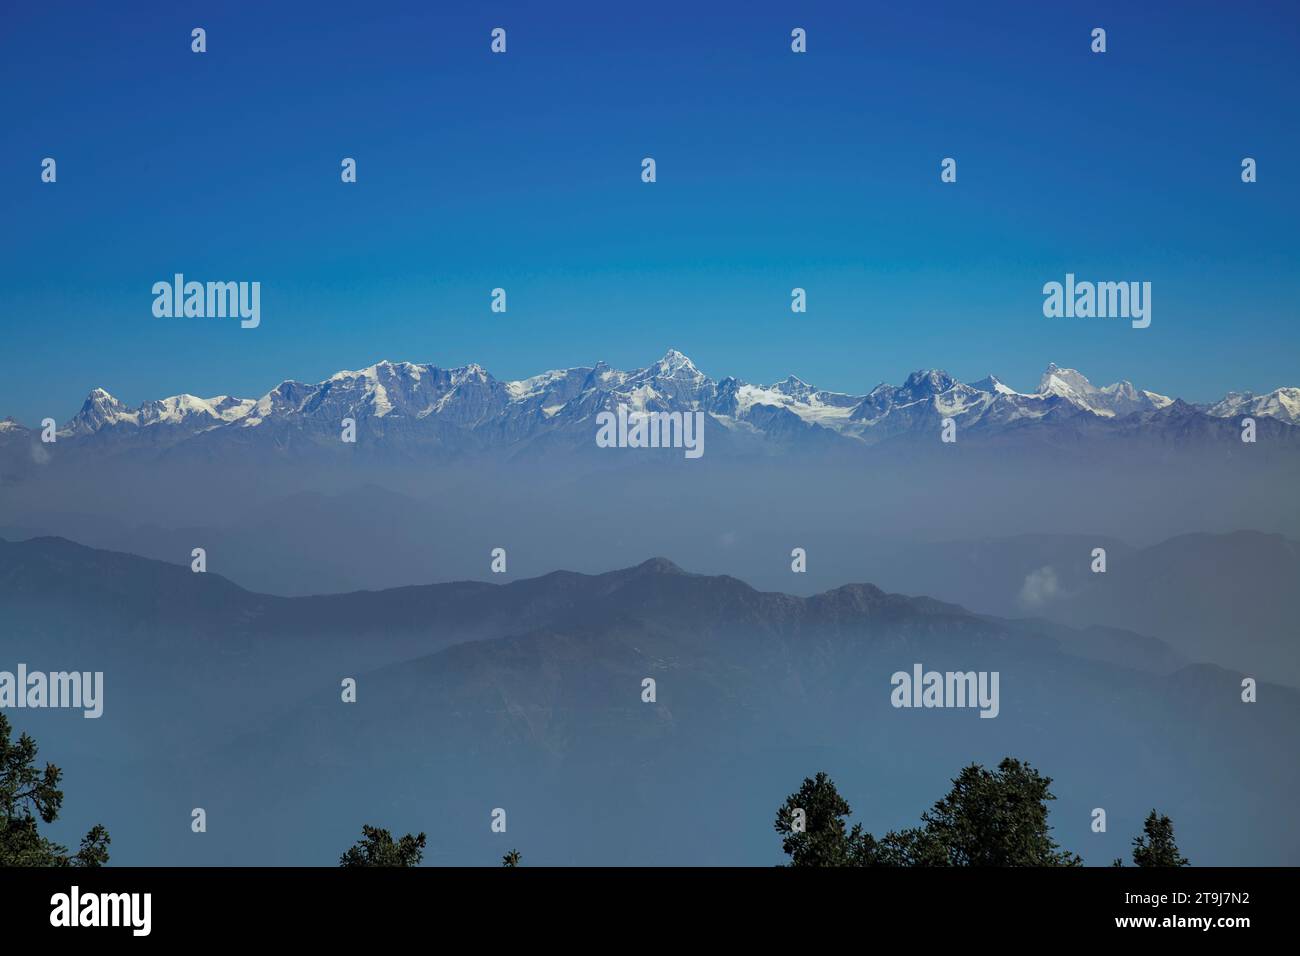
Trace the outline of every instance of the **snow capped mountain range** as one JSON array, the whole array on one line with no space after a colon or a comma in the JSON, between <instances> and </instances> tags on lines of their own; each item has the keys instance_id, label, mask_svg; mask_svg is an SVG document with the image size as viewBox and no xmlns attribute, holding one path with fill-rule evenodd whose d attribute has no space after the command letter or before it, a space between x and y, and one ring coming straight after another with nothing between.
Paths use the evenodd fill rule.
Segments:
<instances>
[{"instance_id":1,"label":"snow capped mountain range","mask_svg":"<svg viewBox=\"0 0 1300 956\"><path fill-rule=\"evenodd\" d=\"M1141 411L1147 411L1168 407L1174 399L1148 391L1136 389L1131 383L1124 381L1099 388L1091 384L1087 378L1075 370L1058 368L1054 363L1049 365L1040 382L1038 395L1058 395L1077 405L1103 417L1113 418Z\"/></svg>"},{"instance_id":2,"label":"snow capped mountain range","mask_svg":"<svg viewBox=\"0 0 1300 956\"><path fill-rule=\"evenodd\" d=\"M1209 414L1219 417L1233 417L1241 415L1273 418L1293 424L1300 424L1300 388L1286 387L1277 389L1264 395L1256 396L1251 392L1229 393L1224 399L1208 408Z\"/></svg>"},{"instance_id":3,"label":"snow capped mountain range","mask_svg":"<svg viewBox=\"0 0 1300 956\"><path fill-rule=\"evenodd\" d=\"M433 365L383 361L358 371L340 371L319 384L285 381L260 398L173 396L130 408L100 387L92 390L78 413L58 431L60 440L144 436L169 444L211 434L301 431L336 436L344 417L372 424L383 437L425 431L444 444L454 435L473 435L488 443L522 441L552 429L587 428L596 413L626 405L640 411L702 411L729 431L768 438L819 433L869 445L952 417L962 429L977 427L986 430L1065 420L1089 424L1120 421L1145 412L1227 418L1247 415L1300 425L1300 388L1281 388L1268 394L1232 393L1211 406L1196 406L1122 382L1098 388L1078 371L1049 364L1035 392L1019 392L991 376L967 385L940 370L916 370L900 385L881 384L863 396L825 391L792 376L772 385L748 384L733 377L711 380L680 351L670 350L652 365L633 371L616 370L605 364L550 371L519 381L501 381L477 364L447 370ZM19 422L0 420L0 440L29 432Z\"/></svg>"}]
</instances>

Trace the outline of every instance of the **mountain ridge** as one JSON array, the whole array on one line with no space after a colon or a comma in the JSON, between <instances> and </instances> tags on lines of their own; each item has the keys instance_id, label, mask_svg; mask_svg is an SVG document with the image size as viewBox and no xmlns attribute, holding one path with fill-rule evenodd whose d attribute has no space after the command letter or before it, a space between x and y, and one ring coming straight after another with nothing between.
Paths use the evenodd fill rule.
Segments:
<instances>
[{"instance_id":1,"label":"mountain ridge","mask_svg":"<svg viewBox=\"0 0 1300 956\"><path fill-rule=\"evenodd\" d=\"M203 593L224 591L211 576L50 539L0 546L0 606L5 606L4 659L52 669L73 666L106 674L108 704L89 737L80 714L27 709L19 717L78 779L87 780L128 863L311 862L377 805L406 825L409 812L442 822L430 829L440 863L473 863L489 849L488 808L508 807L511 827L541 862L762 862L772 808L809 767L827 767L865 794L881 826L915 811L917 796L967 761L1022 753L1059 779L1062 841L1088 847L1090 862L1114 858L1133 827L1115 827L1114 850L1090 829L1090 808L1103 804L1115 820L1140 820L1153 800L1176 816L1197 859L1222 864L1294 861L1298 828L1285 810L1297 776L1289 730L1300 713L1300 693L1261 679L1258 704L1240 703L1240 671L1176 660L1161 643L1109 628L1077 631L1035 620L1001 620L856 584L806 598L757 590L724 575L694 575L658 558L603 574L556 573L497 585L443 585L275 601L236 589L224 607L180 592L175 578ZM898 708L892 704L891 674L915 668L1000 673L997 720L979 720L974 707ZM173 818L201 798L212 819L238 821L216 841L176 841ZM340 697L343 678L355 678L355 703ZM1282 821L1263 832L1253 825L1260 817Z\"/></svg>"},{"instance_id":2,"label":"mountain ridge","mask_svg":"<svg viewBox=\"0 0 1300 956\"><path fill-rule=\"evenodd\" d=\"M945 420L952 419L965 437L987 442L1050 442L1061 450L1085 438L1122 441L1148 436L1159 445L1196 441L1236 442L1240 415L1256 415L1261 441L1300 451L1300 389L1279 389L1270 394L1232 393L1212 405L1196 405L1121 381L1097 387L1077 370L1050 363L1034 392L1019 392L992 375L968 385L941 369L917 369L899 385L881 384L863 394L831 392L791 375L770 385L706 376L682 351L671 349L654 363L627 372L599 361L506 382L474 362L457 368L384 360L360 369L344 369L319 382L282 381L259 398L178 394L129 407L98 385L55 435L77 457L178 454L203 461L256 453L285 458L362 449L413 460L530 454L562 460L574 454L594 455L598 414L620 410L702 415L713 455L762 455L789 448L838 455L905 440L933 441ZM0 449L14 474L47 464L56 450L15 420L0 423ZM356 444L338 441L346 420L354 422Z\"/></svg>"},{"instance_id":3,"label":"mountain ridge","mask_svg":"<svg viewBox=\"0 0 1300 956\"><path fill-rule=\"evenodd\" d=\"M58 600L60 613L125 616L136 626L154 626L205 634L224 647L291 634L351 641L418 638L417 646L436 634L444 634L427 650L476 638L496 628L502 636L520 636L539 627L584 632L592 619L630 625L648 617L706 634L746 632L755 640L778 629L845 639L864 627L887 627L902 621L924 622L925 630L946 626L1011 638L1046 639L1073 656L1100 654L1116 663L1144 662L1143 669L1167 669L1169 662L1186 662L1167 642L1118 627L1106 629L1131 646L1089 651L1090 635L1104 629L1071 627L1034 618L1011 618L975 612L959 604L924 595L889 591L869 582L849 582L806 596L758 588L732 575L688 572L666 557L654 557L631 566L593 574L561 569L534 576L501 581L458 580L286 598L250 590L215 572L196 574L184 565L81 544L61 536L40 536L20 541L0 540L0 596L21 616L22 609ZM513 634L515 621L533 623ZM70 580L83 582L69 592Z\"/></svg>"},{"instance_id":4,"label":"mountain ridge","mask_svg":"<svg viewBox=\"0 0 1300 956\"><path fill-rule=\"evenodd\" d=\"M792 375L772 385L750 384L730 375L716 380L702 373L684 353L671 348L659 360L639 370L616 370L604 363L551 370L521 380L499 380L477 363L455 368L384 360L358 370L342 370L315 384L286 379L258 399L220 395L209 398L183 393L129 407L100 386L91 390L78 413L56 432L60 439L148 436L168 444L215 433L289 429L320 433L337 431L343 418L385 426L384 435L413 429L435 433L438 442L451 443L456 435L474 434L487 444L525 440L549 430L585 424L598 413L624 405L635 411L701 411L732 433L787 439L820 431L866 445L951 417L963 427L978 426L987 431L1066 418L1085 424L1119 423L1145 413L1154 426L1187 413L1213 420L1249 415L1300 426L1300 388L1282 387L1264 395L1233 391L1217 402L1202 406L1140 388L1127 381L1096 387L1079 371L1049 364L1034 392L1019 392L992 375L969 385L939 369L916 370L899 386L882 383L863 395L823 390ZM7 418L0 437L30 436L31 430Z\"/></svg>"}]
</instances>

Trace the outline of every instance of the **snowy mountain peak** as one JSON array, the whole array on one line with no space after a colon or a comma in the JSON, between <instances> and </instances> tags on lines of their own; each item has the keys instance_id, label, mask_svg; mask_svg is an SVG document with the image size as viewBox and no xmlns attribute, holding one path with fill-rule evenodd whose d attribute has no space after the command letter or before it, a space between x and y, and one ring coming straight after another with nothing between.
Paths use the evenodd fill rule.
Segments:
<instances>
[{"instance_id":1,"label":"snowy mountain peak","mask_svg":"<svg viewBox=\"0 0 1300 956\"><path fill-rule=\"evenodd\" d=\"M1131 382L1124 380L1099 388L1095 386L1080 372L1050 363L1041 380L1038 394L1042 396L1058 396L1101 417L1114 418L1137 412L1165 408L1171 404L1172 399L1159 394L1138 389Z\"/></svg>"},{"instance_id":2,"label":"snowy mountain peak","mask_svg":"<svg viewBox=\"0 0 1300 956\"><path fill-rule=\"evenodd\" d=\"M658 376L684 378L694 378L702 375L687 355L671 347L650 369L652 373Z\"/></svg>"},{"instance_id":3,"label":"snowy mountain peak","mask_svg":"<svg viewBox=\"0 0 1300 956\"><path fill-rule=\"evenodd\" d=\"M971 387L979 391L999 395L1018 395L1022 394L1006 385L995 376L991 374L976 382L971 383Z\"/></svg>"},{"instance_id":4,"label":"snowy mountain peak","mask_svg":"<svg viewBox=\"0 0 1300 956\"><path fill-rule=\"evenodd\" d=\"M770 389L783 395L793 398L805 400L817 392L815 388L794 375L790 375L783 381L773 384Z\"/></svg>"},{"instance_id":5,"label":"snowy mountain peak","mask_svg":"<svg viewBox=\"0 0 1300 956\"><path fill-rule=\"evenodd\" d=\"M1176 415L1222 418L1247 414L1300 426L1300 388L1281 388L1264 395L1234 391L1213 406L1194 406L1139 388L1125 380L1098 388L1077 370L1048 364L1037 392L1022 394L992 375L966 385L939 368L913 371L902 385L881 384L865 396L823 391L792 374L772 385L751 385L730 375L715 383L678 349L670 349L652 365L632 371L616 370L605 363L554 370L516 381L498 380L476 362L455 369L386 359L358 371L340 371L315 384L286 380L258 399L221 395L208 399L185 393L128 407L103 388L93 388L77 414L60 434L72 437L145 433L160 443L183 441L232 426L231 436L273 421L272 438L281 441L287 428L333 439L342 419L383 423L386 433L415 435L420 428L435 442L456 441L453 435L464 433L469 441L531 441L552 426L582 435L597 412L624 406L639 410L701 410L746 441L755 436L791 441L804 434L819 442L840 438L872 444L902 434L932 428L935 416L960 418L964 426L989 429L1083 413L1099 419L1118 420L1137 413L1164 410L1163 421ZM22 426L8 419L0 428L11 445ZM468 437L483 428L482 438Z\"/></svg>"},{"instance_id":6,"label":"snowy mountain peak","mask_svg":"<svg viewBox=\"0 0 1300 956\"><path fill-rule=\"evenodd\" d=\"M394 363L386 359L364 368L357 370L341 370L333 374L327 381L332 382L340 382L361 379L376 381L382 378L390 377L399 371L418 367L405 362Z\"/></svg>"},{"instance_id":7,"label":"snowy mountain peak","mask_svg":"<svg viewBox=\"0 0 1300 956\"><path fill-rule=\"evenodd\" d=\"M88 434L132 418L132 413L127 406L101 387L93 387L89 393L78 413L69 424L68 429L77 434Z\"/></svg>"},{"instance_id":8,"label":"snowy mountain peak","mask_svg":"<svg viewBox=\"0 0 1300 956\"><path fill-rule=\"evenodd\" d=\"M1230 392L1222 400L1206 409L1207 413L1213 416L1222 418L1249 415L1274 418L1296 425L1300 425L1300 388L1292 387L1283 387L1257 397L1252 391Z\"/></svg>"},{"instance_id":9,"label":"snowy mountain peak","mask_svg":"<svg viewBox=\"0 0 1300 956\"><path fill-rule=\"evenodd\" d=\"M1074 369L1061 367L1051 362L1041 378L1038 390L1038 394L1056 394L1066 398L1079 397L1093 393L1097 390L1083 374Z\"/></svg>"},{"instance_id":10,"label":"snowy mountain peak","mask_svg":"<svg viewBox=\"0 0 1300 956\"><path fill-rule=\"evenodd\" d=\"M938 369L918 370L910 374L902 387L903 391L915 398L929 397L946 391L956 385L957 381L945 371Z\"/></svg>"},{"instance_id":11,"label":"snowy mountain peak","mask_svg":"<svg viewBox=\"0 0 1300 956\"><path fill-rule=\"evenodd\" d=\"M126 406L106 390L97 386L91 389L83 404L83 411L96 408L125 408Z\"/></svg>"}]
</instances>

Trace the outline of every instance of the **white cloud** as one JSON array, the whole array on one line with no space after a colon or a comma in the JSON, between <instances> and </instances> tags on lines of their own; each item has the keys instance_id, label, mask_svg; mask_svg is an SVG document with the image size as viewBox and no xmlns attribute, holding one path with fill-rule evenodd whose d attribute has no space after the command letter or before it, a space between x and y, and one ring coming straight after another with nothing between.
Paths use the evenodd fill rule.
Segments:
<instances>
[{"instance_id":1,"label":"white cloud","mask_svg":"<svg viewBox=\"0 0 1300 956\"><path fill-rule=\"evenodd\" d=\"M1018 596L1019 603L1025 608L1038 608L1064 595L1054 568L1047 566L1029 572L1024 581Z\"/></svg>"}]
</instances>

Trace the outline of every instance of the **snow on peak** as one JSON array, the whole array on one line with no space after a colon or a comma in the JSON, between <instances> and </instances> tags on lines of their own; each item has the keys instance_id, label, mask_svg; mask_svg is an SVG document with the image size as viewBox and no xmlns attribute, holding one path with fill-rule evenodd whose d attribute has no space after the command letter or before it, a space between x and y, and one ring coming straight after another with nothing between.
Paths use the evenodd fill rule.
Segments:
<instances>
[{"instance_id":1,"label":"snow on peak","mask_svg":"<svg viewBox=\"0 0 1300 956\"><path fill-rule=\"evenodd\" d=\"M134 412L104 389L98 386L91 389L80 410L69 425L73 431L79 433L93 432L101 428L126 422L133 424L138 423L138 413Z\"/></svg>"},{"instance_id":2,"label":"snow on peak","mask_svg":"<svg viewBox=\"0 0 1300 956\"><path fill-rule=\"evenodd\" d=\"M770 390L795 399L807 401L816 394L817 389L792 374L784 380L770 386Z\"/></svg>"},{"instance_id":3,"label":"snow on peak","mask_svg":"<svg viewBox=\"0 0 1300 956\"><path fill-rule=\"evenodd\" d=\"M506 391L512 401L522 401L543 394L552 386L568 378L572 370L557 370L553 369L528 378L504 383Z\"/></svg>"},{"instance_id":4,"label":"snow on peak","mask_svg":"<svg viewBox=\"0 0 1300 956\"><path fill-rule=\"evenodd\" d=\"M946 391L958 384L956 380L944 370L936 369L918 370L910 374L901 389L904 394L913 399L928 398Z\"/></svg>"},{"instance_id":5,"label":"snow on peak","mask_svg":"<svg viewBox=\"0 0 1300 956\"><path fill-rule=\"evenodd\" d=\"M458 382L467 381L486 381L490 376L484 368L476 363L472 363L462 368L453 370L452 373L453 380Z\"/></svg>"},{"instance_id":6,"label":"snow on peak","mask_svg":"<svg viewBox=\"0 0 1300 956\"><path fill-rule=\"evenodd\" d=\"M662 367L671 369L686 368L693 370L696 368L689 357L680 351L674 348L669 348L657 364Z\"/></svg>"},{"instance_id":7,"label":"snow on peak","mask_svg":"<svg viewBox=\"0 0 1300 956\"><path fill-rule=\"evenodd\" d=\"M358 370L340 370L329 377L328 382L345 382L360 379L371 381L377 381L381 373L388 373L394 364L387 360L382 360L372 365Z\"/></svg>"},{"instance_id":8,"label":"snow on peak","mask_svg":"<svg viewBox=\"0 0 1300 956\"><path fill-rule=\"evenodd\" d=\"M1294 425L1300 425L1300 387L1282 387L1263 395L1256 396L1252 391L1238 392L1229 392L1223 399L1206 409L1207 413L1216 417L1231 417L1248 414L1260 417L1269 417L1281 420Z\"/></svg>"},{"instance_id":9,"label":"snow on peak","mask_svg":"<svg viewBox=\"0 0 1300 956\"><path fill-rule=\"evenodd\" d=\"M901 386L882 384L865 396L823 391L792 374L770 386L750 385L731 377L716 382L704 375L684 353L670 348L657 362L635 371L621 371L604 364L553 370L518 381L500 382L477 362L453 369L384 360L359 371L339 371L318 384L285 381L258 400L221 395L207 399L186 393L147 402L132 410L101 387L93 389L68 427L73 434L90 434L109 427L138 429L156 425L174 426L179 434L195 434L229 425L252 427L266 422L335 422L347 416L391 417L417 421L433 416L450 425L471 430L491 421L509 421L511 434L522 434L537 419L583 420L599 409L625 404L635 409L700 409L726 419L730 426L763 429L765 421L798 419L857 439L883 423L881 434L892 434L936 413L994 425L1044 417L1064 403L1108 420L1174 405L1174 400L1123 381L1097 388L1079 371L1049 363L1036 393L1019 393L991 374L968 386L939 368L913 371ZM1300 425L1300 388L1281 388L1265 395L1234 393L1200 412L1222 417L1248 413ZM10 432L21 427L10 420L0 428Z\"/></svg>"},{"instance_id":10,"label":"snow on peak","mask_svg":"<svg viewBox=\"0 0 1300 956\"><path fill-rule=\"evenodd\" d=\"M1174 401L1166 396L1136 388L1131 382L1125 380L1101 387L1094 386L1083 374L1074 369L1062 368L1051 362L1042 377L1039 388L1039 396L1058 396L1101 417L1114 418L1142 411L1164 408Z\"/></svg>"},{"instance_id":11,"label":"snow on peak","mask_svg":"<svg viewBox=\"0 0 1300 956\"><path fill-rule=\"evenodd\" d=\"M1075 369L1058 367L1055 363L1050 363L1041 378L1038 390L1040 394L1055 394L1067 398L1080 398L1098 391L1085 376Z\"/></svg>"},{"instance_id":12,"label":"snow on peak","mask_svg":"<svg viewBox=\"0 0 1300 956\"><path fill-rule=\"evenodd\" d=\"M971 383L971 387L979 391L999 395L1024 395L1006 385L994 375L991 374L976 382Z\"/></svg>"},{"instance_id":13,"label":"snow on peak","mask_svg":"<svg viewBox=\"0 0 1300 956\"><path fill-rule=\"evenodd\" d=\"M224 395L208 399L185 393L143 403L133 410L102 388L92 389L81 409L69 425L73 432L83 434L97 431L105 427L126 425L140 427L161 424L167 425L184 424L188 426L209 427L238 420L248 414L257 405L253 399L238 399Z\"/></svg>"},{"instance_id":14,"label":"snow on peak","mask_svg":"<svg viewBox=\"0 0 1300 956\"><path fill-rule=\"evenodd\" d=\"M103 388L96 386L91 389L83 404L82 411L95 410L124 410L127 406Z\"/></svg>"},{"instance_id":15,"label":"snow on peak","mask_svg":"<svg viewBox=\"0 0 1300 956\"><path fill-rule=\"evenodd\" d=\"M669 378L687 381L702 381L705 377L688 357L683 353L671 347L658 361L644 371L648 376L656 378Z\"/></svg>"}]
</instances>

